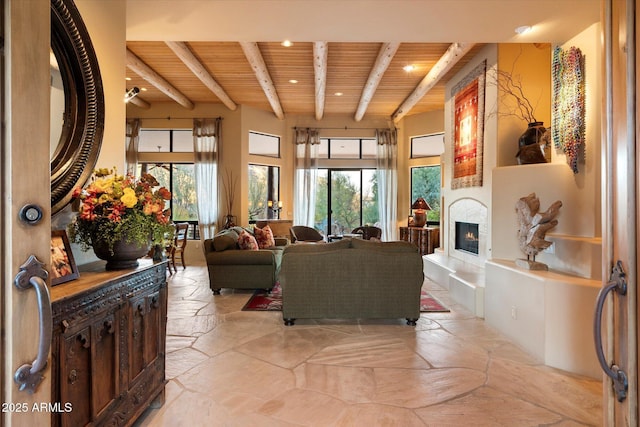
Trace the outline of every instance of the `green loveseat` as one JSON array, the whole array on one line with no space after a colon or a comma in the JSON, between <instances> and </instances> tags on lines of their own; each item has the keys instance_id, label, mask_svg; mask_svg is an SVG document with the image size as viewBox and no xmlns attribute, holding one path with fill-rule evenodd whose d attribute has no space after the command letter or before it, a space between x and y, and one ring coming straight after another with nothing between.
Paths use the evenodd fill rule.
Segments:
<instances>
[{"instance_id":1,"label":"green loveseat","mask_svg":"<svg viewBox=\"0 0 640 427\"><path fill-rule=\"evenodd\" d=\"M267 249L253 250L243 250L238 248L238 237L243 228L238 226L219 232L211 239L206 239L204 243L205 256L209 274L210 287L215 295L220 294L221 288L242 289L272 289L276 282L279 272L283 249L288 243L287 239L276 239L276 246Z\"/></svg>"},{"instance_id":2,"label":"green loveseat","mask_svg":"<svg viewBox=\"0 0 640 427\"><path fill-rule=\"evenodd\" d=\"M409 325L415 325L420 315L420 297L423 280L423 262L416 246L407 242L377 242L358 239L344 239L339 241L325 244L293 244L286 247L283 253L279 279L283 296L283 318L286 325L293 325L296 319L349 318L406 318Z\"/></svg>"}]
</instances>

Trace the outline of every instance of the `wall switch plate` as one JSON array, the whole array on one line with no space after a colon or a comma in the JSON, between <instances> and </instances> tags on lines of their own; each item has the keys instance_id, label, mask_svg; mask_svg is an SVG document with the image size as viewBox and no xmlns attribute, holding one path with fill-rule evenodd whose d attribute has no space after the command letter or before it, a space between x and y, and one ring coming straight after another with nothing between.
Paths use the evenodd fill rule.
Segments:
<instances>
[{"instance_id":1,"label":"wall switch plate","mask_svg":"<svg viewBox=\"0 0 640 427\"><path fill-rule=\"evenodd\" d=\"M511 317L513 320L517 320L517 308L516 306L512 306L511 309Z\"/></svg>"}]
</instances>

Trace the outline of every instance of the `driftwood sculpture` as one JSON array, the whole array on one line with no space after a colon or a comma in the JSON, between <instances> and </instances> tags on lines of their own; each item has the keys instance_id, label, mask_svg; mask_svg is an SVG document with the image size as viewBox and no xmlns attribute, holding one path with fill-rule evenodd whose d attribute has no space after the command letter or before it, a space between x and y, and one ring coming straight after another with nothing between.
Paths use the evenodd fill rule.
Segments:
<instances>
[{"instance_id":1,"label":"driftwood sculpture","mask_svg":"<svg viewBox=\"0 0 640 427\"><path fill-rule=\"evenodd\" d=\"M557 201L551 205L547 211L543 212L539 212L540 206L540 202L535 193L531 193L530 195L520 198L516 204L516 210L518 217L519 227L518 234L520 249L527 255L527 259L517 259L515 264L521 267L534 270L547 270L548 268L546 264L535 261L536 255L541 251L551 246L552 242L546 241L545 238L547 231L555 227L559 222L554 218L558 215L559 210L562 205L562 201Z\"/></svg>"}]
</instances>

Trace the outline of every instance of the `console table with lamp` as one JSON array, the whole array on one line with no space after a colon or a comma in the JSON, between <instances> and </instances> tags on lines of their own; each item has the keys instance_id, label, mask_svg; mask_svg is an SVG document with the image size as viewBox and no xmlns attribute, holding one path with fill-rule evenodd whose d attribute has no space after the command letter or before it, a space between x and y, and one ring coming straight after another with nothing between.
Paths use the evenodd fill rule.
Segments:
<instances>
[{"instance_id":1,"label":"console table with lamp","mask_svg":"<svg viewBox=\"0 0 640 427\"><path fill-rule=\"evenodd\" d=\"M414 211L413 218L413 224L410 224L406 227L400 227L400 231L399 236L401 240L415 244L419 249L421 255L430 254L434 252L435 248L439 246L439 228L435 227L425 227L427 220L427 211L432 209L423 197L418 197L411 207Z\"/></svg>"}]
</instances>

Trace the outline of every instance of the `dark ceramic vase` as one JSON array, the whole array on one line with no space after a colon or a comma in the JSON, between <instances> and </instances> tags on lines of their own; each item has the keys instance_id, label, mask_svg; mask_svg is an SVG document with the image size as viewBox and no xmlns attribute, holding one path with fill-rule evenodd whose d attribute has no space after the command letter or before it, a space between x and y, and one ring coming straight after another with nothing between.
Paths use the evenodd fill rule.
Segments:
<instances>
[{"instance_id":1,"label":"dark ceramic vase","mask_svg":"<svg viewBox=\"0 0 640 427\"><path fill-rule=\"evenodd\" d=\"M546 129L543 122L533 122L528 124L528 126L524 133L520 136L519 141L519 148L522 148L524 146L534 144L539 142Z\"/></svg>"},{"instance_id":2,"label":"dark ceramic vase","mask_svg":"<svg viewBox=\"0 0 640 427\"><path fill-rule=\"evenodd\" d=\"M545 153L540 149L540 141L546 131L546 129L543 122L533 122L528 124L528 127L518 140L519 148L516 155L519 164L545 163L546 161Z\"/></svg>"},{"instance_id":3,"label":"dark ceramic vase","mask_svg":"<svg viewBox=\"0 0 640 427\"><path fill-rule=\"evenodd\" d=\"M107 261L106 270L115 270L133 268L139 266L138 259L148 254L151 244L149 243L141 247L137 242L128 242L123 239L114 243L112 252L109 248L108 243L99 239L95 239L93 247L94 252L98 258Z\"/></svg>"}]
</instances>

